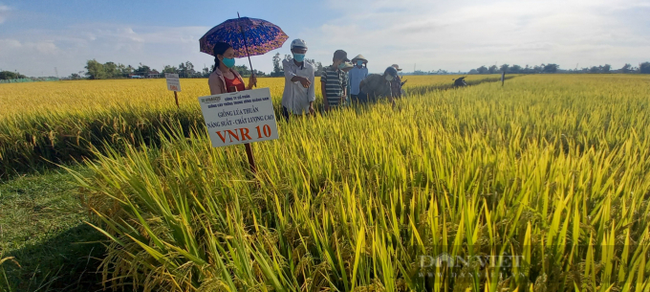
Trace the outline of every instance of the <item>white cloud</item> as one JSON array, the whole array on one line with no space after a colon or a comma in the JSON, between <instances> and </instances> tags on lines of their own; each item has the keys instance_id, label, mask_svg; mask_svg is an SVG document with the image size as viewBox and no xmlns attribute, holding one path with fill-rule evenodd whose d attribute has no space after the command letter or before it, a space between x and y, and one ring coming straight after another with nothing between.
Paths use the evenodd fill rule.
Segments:
<instances>
[{"instance_id":1,"label":"white cloud","mask_svg":"<svg viewBox=\"0 0 650 292\"><path fill-rule=\"evenodd\" d=\"M0 4L0 24L1 24L5 22L8 15L11 10L12 9L8 6Z\"/></svg>"},{"instance_id":2,"label":"white cloud","mask_svg":"<svg viewBox=\"0 0 650 292\"><path fill-rule=\"evenodd\" d=\"M110 61L138 67L140 62L160 71L164 65L177 65L188 60L194 63L196 69L202 69L204 64L209 67L212 63L213 57L199 52L199 38L209 29L205 27L136 27L121 25L99 24L88 24L75 26L62 30L38 30L26 31L10 38L0 39L0 54L12 57L0 59L0 68L9 68L30 76L53 75L56 66L60 75L64 76L83 70L87 60L94 59L102 63Z\"/></svg>"},{"instance_id":3,"label":"white cloud","mask_svg":"<svg viewBox=\"0 0 650 292\"><path fill-rule=\"evenodd\" d=\"M370 72L379 72L395 62L409 72L416 63L418 69L464 71L483 65L504 64L532 65L551 62L560 64L562 68L574 68L577 62L583 67L610 63L615 69L626 63L636 64L645 60L650 44L650 23L640 11L650 12L650 0L551 0L545 1L519 0L442 2L426 0L364 0L358 1L330 0L326 3L339 17L323 23L306 25L295 36L305 39L309 45L308 57L329 65L335 49L345 49L351 58L360 53L368 58ZM141 63L160 70L165 65L176 65L189 60L198 68L212 65L213 57L199 52L199 38L211 28L190 26L181 27L137 26L122 24L90 23L59 30L25 30L12 35L0 35L0 55L12 57L0 59L0 68L17 69L25 75L53 75L55 66L62 76L82 70L88 59L95 59L103 63L109 61L136 66ZM268 73L273 69L271 59L274 53L289 54L290 37L282 49L260 56L252 57L254 68ZM11 9L0 4L0 22ZM238 64L248 64L247 59L237 59ZM636 11L634 20L629 11Z\"/></svg>"},{"instance_id":4,"label":"white cloud","mask_svg":"<svg viewBox=\"0 0 650 292\"><path fill-rule=\"evenodd\" d=\"M341 17L322 25L317 29L306 29L302 35L312 36L311 48L320 48L310 52L317 55L317 59L330 60L334 49L343 48L352 56L362 52L369 60L369 69L378 72L395 62L410 70L415 63L421 70L434 70L440 68L451 70L467 70L483 65L508 63L521 65L554 62L560 64L562 68L572 68L579 62L586 66L609 63L616 67L628 62L643 61L638 59L648 55L642 52L650 47L650 42L646 36L650 31L641 31L625 22L613 12L648 7L650 2L646 0L565 0L533 1L507 0L490 2L471 0L459 2L433 3L427 0L387 1L357 1L331 0L330 5L341 8Z\"/></svg>"}]
</instances>

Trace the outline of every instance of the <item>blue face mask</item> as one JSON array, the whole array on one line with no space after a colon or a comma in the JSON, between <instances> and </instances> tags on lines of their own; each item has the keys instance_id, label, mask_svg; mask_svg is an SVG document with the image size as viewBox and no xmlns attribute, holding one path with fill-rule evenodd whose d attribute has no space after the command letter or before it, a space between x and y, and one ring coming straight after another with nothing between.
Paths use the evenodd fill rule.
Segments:
<instances>
[{"instance_id":1,"label":"blue face mask","mask_svg":"<svg viewBox=\"0 0 650 292\"><path fill-rule=\"evenodd\" d=\"M360 68L363 64L363 61L359 60L358 59L357 64Z\"/></svg>"},{"instance_id":2,"label":"blue face mask","mask_svg":"<svg viewBox=\"0 0 650 292\"><path fill-rule=\"evenodd\" d=\"M226 67L230 68L234 67L235 63L235 59L233 58L224 58L222 62L223 62L223 63Z\"/></svg>"},{"instance_id":3,"label":"blue face mask","mask_svg":"<svg viewBox=\"0 0 650 292\"><path fill-rule=\"evenodd\" d=\"M294 53L293 56L294 56L294 60L296 60L298 62L303 62L305 57L305 54L298 54Z\"/></svg>"},{"instance_id":4,"label":"blue face mask","mask_svg":"<svg viewBox=\"0 0 650 292\"><path fill-rule=\"evenodd\" d=\"M341 62L338 66L338 69L342 69L345 68L346 65L344 61L342 64Z\"/></svg>"}]
</instances>

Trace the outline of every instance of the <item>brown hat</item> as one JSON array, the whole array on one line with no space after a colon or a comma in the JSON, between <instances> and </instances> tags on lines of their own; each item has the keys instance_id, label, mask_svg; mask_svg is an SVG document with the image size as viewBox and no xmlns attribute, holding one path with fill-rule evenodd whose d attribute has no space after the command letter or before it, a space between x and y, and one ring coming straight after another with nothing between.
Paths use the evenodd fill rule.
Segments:
<instances>
[{"instance_id":1,"label":"brown hat","mask_svg":"<svg viewBox=\"0 0 650 292\"><path fill-rule=\"evenodd\" d=\"M362 55L360 54L356 56L352 59L353 64L354 63L356 63L356 60L361 60L365 62L366 63L369 61Z\"/></svg>"},{"instance_id":2,"label":"brown hat","mask_svg":"<svg viewBox=\"0 0 650 292\"><path fill-rule=\"evenodd\" d=\"M346 62L343 63L345 64L344 67L341 69L344 71L350 71L348 70L354 68L354 65L351 63L346 61Z\"/></svg>"},{"instance_id":3,"label":"brown hat","mask_svg":"<svg viewBox=\"0 0 650 292\"><path fill-rule=\"evenodd\" d=\"M336 50L334 54L333 60L337 60L350 61L347 57L347 52L346 52L343 50Z\"/></svg>"}]
</instances>

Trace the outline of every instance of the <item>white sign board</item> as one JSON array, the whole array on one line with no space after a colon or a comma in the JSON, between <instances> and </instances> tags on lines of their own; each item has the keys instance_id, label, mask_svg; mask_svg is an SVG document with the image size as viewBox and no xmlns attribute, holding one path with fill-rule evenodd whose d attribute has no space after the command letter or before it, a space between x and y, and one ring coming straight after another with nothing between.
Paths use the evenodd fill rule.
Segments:
<instances>
[{"instance_id":1,"label":"white sign board","mask_svg":"<svg viewBox=\"0 0 650 292\"><path fill-rule=\"evenodd\" d=\"M199 97L199 101L213 147L219 147L246 143L250 143L276 139L278 138L277 125L269 88L260 88L262 89L249 90L238 92Z\"/></svg>"},{"instance_id":2,"label":"white sign board","mask_svg":"<svg viewBox=\"0 0 650 292\"><path fill-rule=\"evenodd\" d=\"M169 91L173 91L180 92L181 90L180 86L180 82L178 74L174 74L166 73L165 75L167 83L167 86Z\"/></svg>"}]
</instances>

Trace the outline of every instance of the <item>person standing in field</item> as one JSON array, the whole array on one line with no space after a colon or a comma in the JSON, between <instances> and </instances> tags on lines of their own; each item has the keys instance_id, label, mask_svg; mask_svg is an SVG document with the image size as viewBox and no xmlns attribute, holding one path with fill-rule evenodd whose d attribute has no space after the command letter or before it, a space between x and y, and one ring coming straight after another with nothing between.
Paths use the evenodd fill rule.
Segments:
<instances>
[{"instance_id":1,"label":"person standing in field","mask_svg":"<svg viewBox=\"0 0 650 292\"><path fill-rule=\"evenodd\" d=\"M346 89L346 105L351 99L351 93L350 74L350 70L354 68L355 67L351 64L353 63L345 62L345 66L342 69L343 72L345 72L345 78L347 86Z\"/></svg>"},{"instance_id":2,"label":"person standing in field","mask_svg":"<svg viewBox=\"0 0 650 292\"><path fill-rule=\"evenodd\" d=\"M213 54L215 57L215 62L213 70L208 79L211 95L248 90L252 89L256 84L256 78L252 73L249 79L249 83L247 87L239 73L232 69L235 65L234 50L230 44L223 42L219 42L215 44Z\"/></svg>"},{"instance_id":3,"label":"person standing in field","mask_svg":"<svg viewBox=\"0 0 650 292\"><path fill-rule=\"evenodd\" d=\"M327 111L344 103L346 95L347 82L345 74L347 74L341 70L346 66L345 62L349 61L347 54L344 50L338 50L334 53L332 65L325 68L321 76L321 90L323 97L324 109Z\"/></svg>"},{"instance_id":4,"label":"person standing in field","mask_svg":"<svg viewBox=\"0 0 650 292\"><path fill-rule=\"evenodd\" d=\"M388 67L385 71L383 75L375 74L371 74L363 80L362 80L360 84L360 88L361 92L367 94L368 101L372 102L376 102L380 98L388 98L388 99L394 107L395 103L391 87L391 83L397 76L397 70L393 67Z\"/></svg>"},{"instance_id":5,"label":"person standing in field","mask_svg":"<svg viewBox=\"0 0 650 292\"><path fill-rule=\"evenodd\" d=\"M402 88L403 84L398 74L394 78L391 82L390 80L392 95L393 93L393 97L397 98L401 98L402 96ZM398 71L402 71L401 70L397 64L394 64L390 66L394 68Z\"/></svg>"},{"instance_id":6,"label":"person standing in field","mask_svg":"<svg viewBox=\"0 0 650 292\"><path fill-rule=\"evenodd\" d=\"M315 69L313 65L305 61L305 55L308 49L305 41L301 39L294 39L291 44L291 51L294 57L290 60L283 60L283 65L285 76L285 85L282 99L283 115L288 122L291 114L295 115L312 114L315 112L313 105L315 100L314 75Z\"/></svg>"},{"instance_id":7,"label":"person standing in field","mask_svg":"<svg viewBox=\"0 0 650 292\"><path fill-rule=\"evenodd\" d=\"M364 94L360 93L360 89L359 86L362 80L368 76L368 71L367 66L368 60L362 55L360 54L352 59L352 62L355 66L349 71L350 89L350 94L352 102L359 103L363 103L367 102Z\"/></svg>"}]
</instances>

